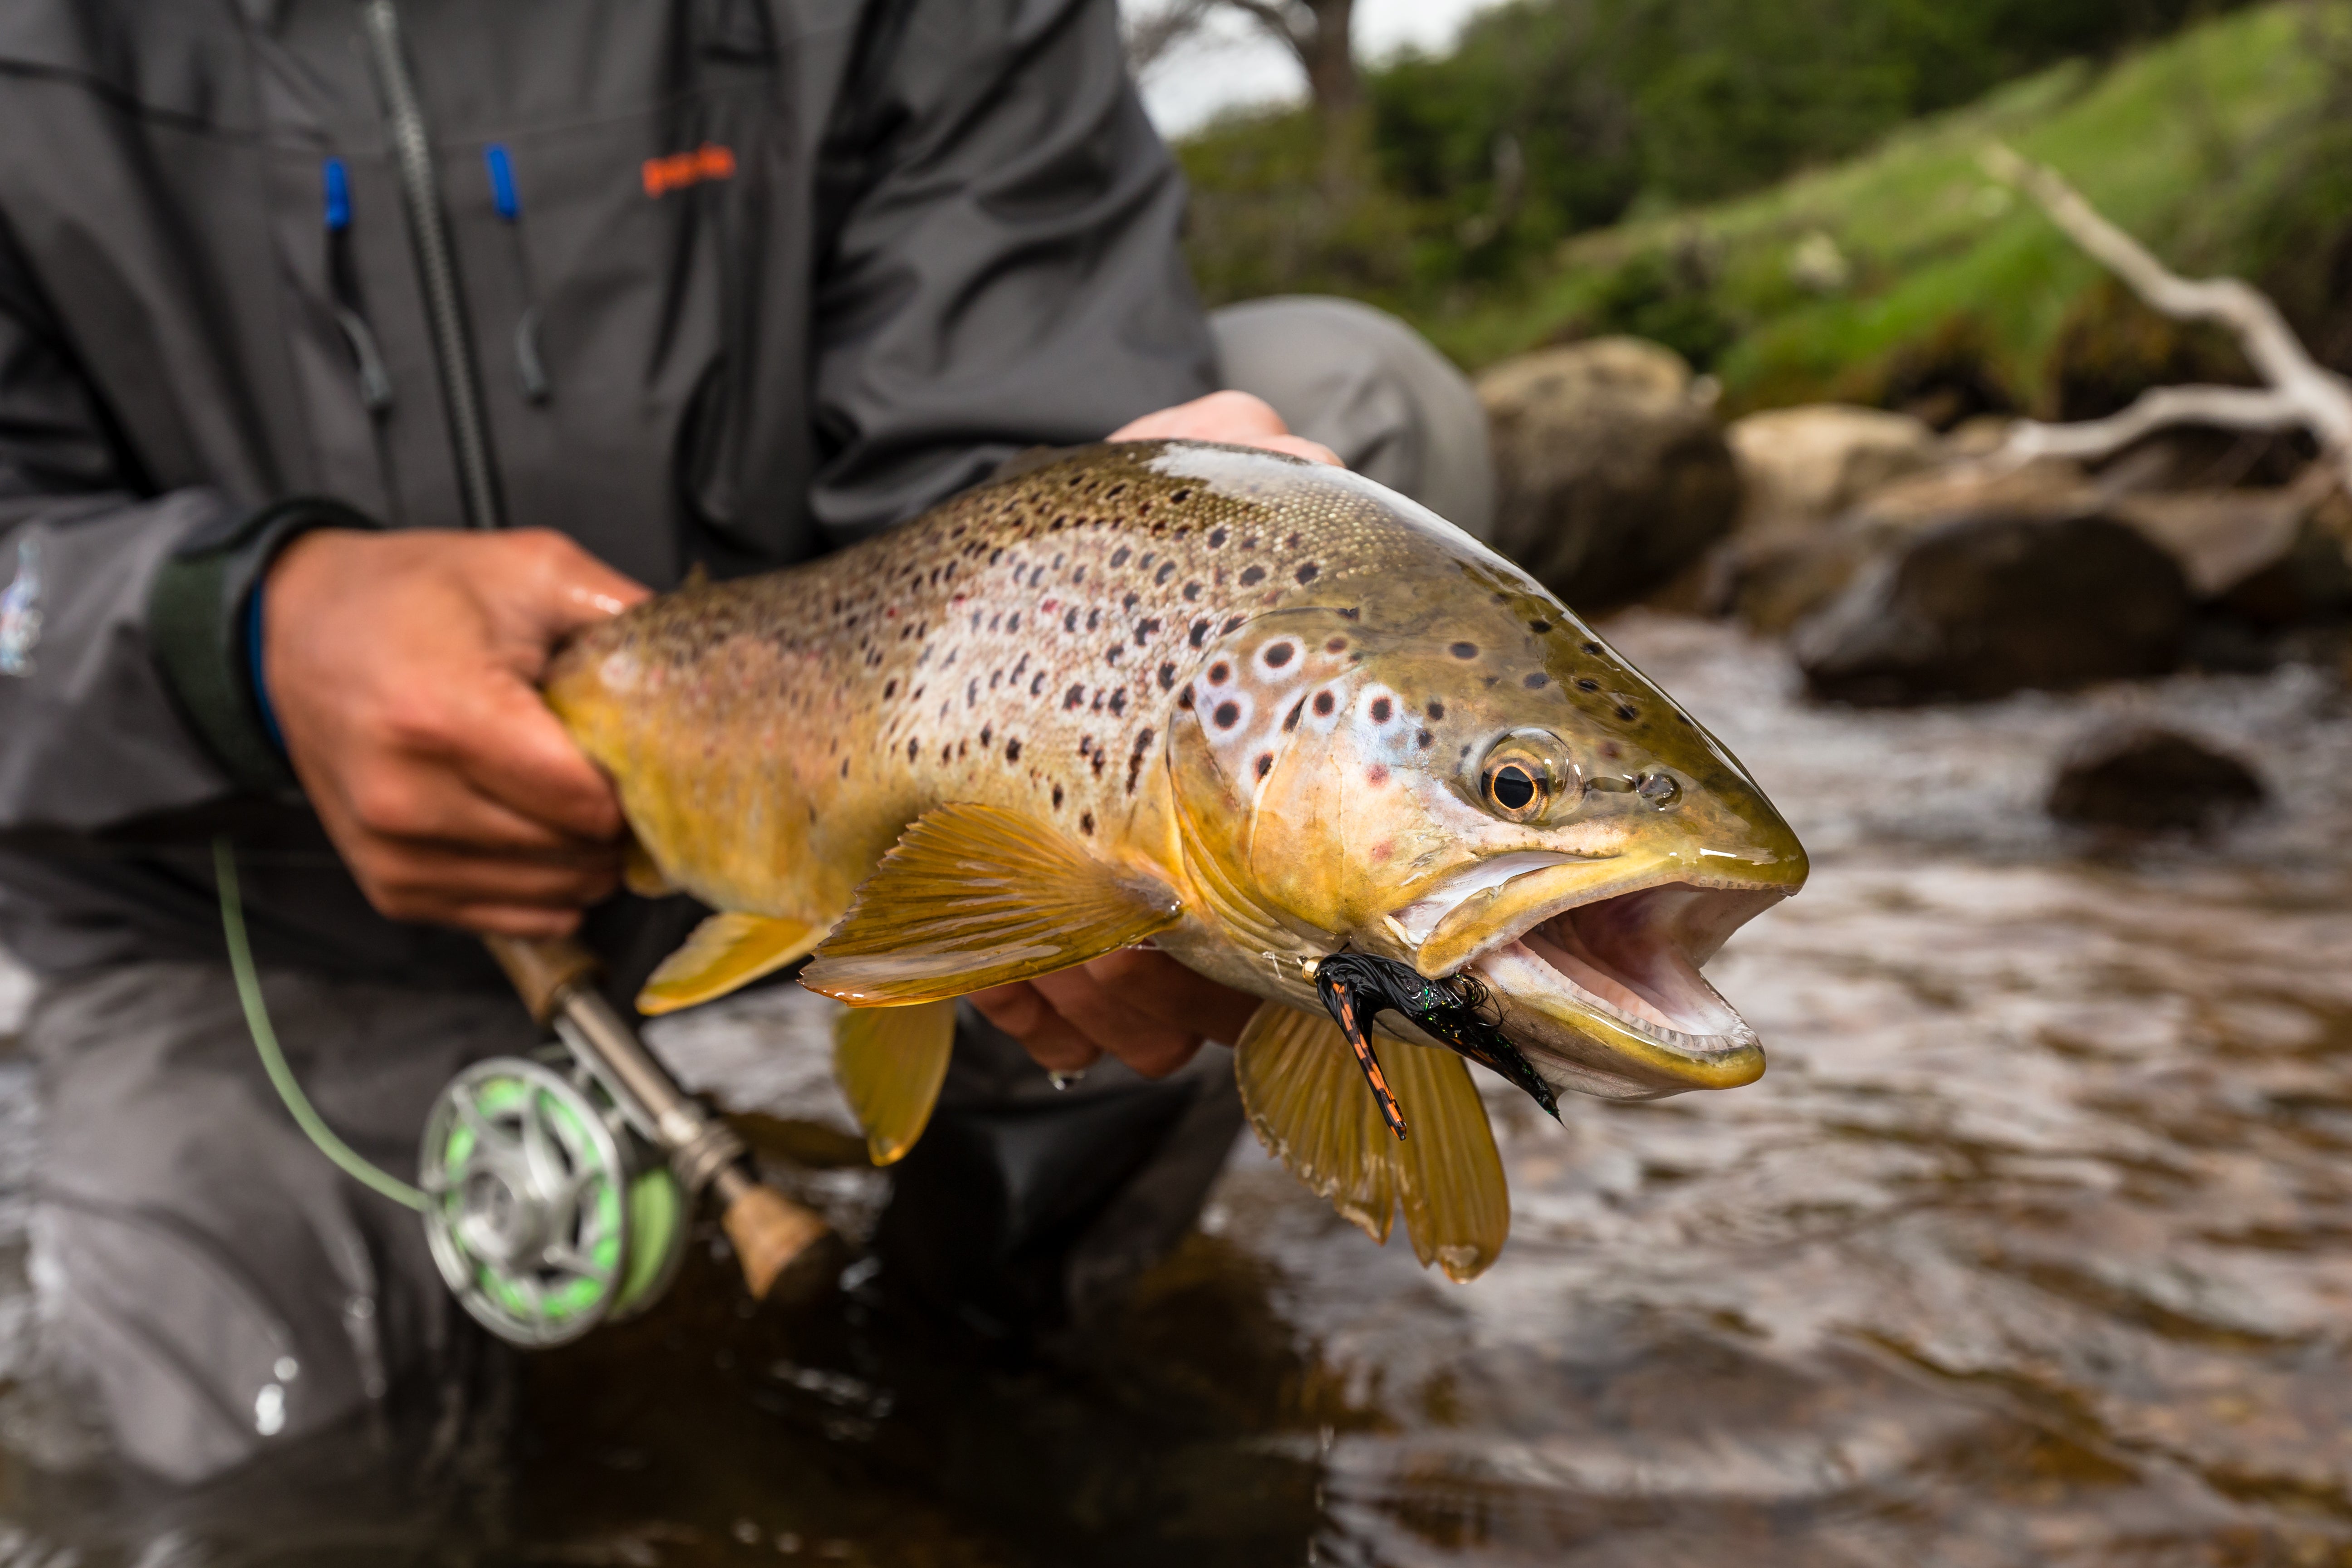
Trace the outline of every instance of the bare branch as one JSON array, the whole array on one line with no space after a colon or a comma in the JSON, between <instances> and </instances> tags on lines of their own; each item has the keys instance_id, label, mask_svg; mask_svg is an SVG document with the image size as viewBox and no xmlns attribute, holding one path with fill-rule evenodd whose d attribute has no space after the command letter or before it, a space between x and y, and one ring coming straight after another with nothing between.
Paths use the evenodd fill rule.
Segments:
<instances>
[{"instance_id":1,"label":"bare branch","mask_svg":"<svg viewBox=\"0 0 2352 1568\"><path fill-rule=\"evenodd\" d=\"M1215 7L1216 0L1173 0L1149 13L1129 17L1124 31L1124 45L1130 70L1141 75L1180 43L1199 31Z\"/></svg>"},{"instance_id":2,"label":"bare branch","mask_svg":"<svg viewBox=\"0 0 2352 1568\"><path fill-rule=\"evenodd\" d=\"M2000 455L2004 460L2035 455L2102 456L2164 426L2187 422L2256 431L2307 427L2352 490L2352 383L2315 363L2270 299L2237 279L2189 281L2171 272L2132 237L2100 215L2057 172L2028 162L2002 143L1988 146L1981 162L1992 176L2027 190L2062 230L2124 281L2147 306L2174 320L2213 321L2230 329L2268 390L2181 386L2154 389L2125 411L2107 419L2064 426L2020 421Z\"/></svg>"}]
</instances>

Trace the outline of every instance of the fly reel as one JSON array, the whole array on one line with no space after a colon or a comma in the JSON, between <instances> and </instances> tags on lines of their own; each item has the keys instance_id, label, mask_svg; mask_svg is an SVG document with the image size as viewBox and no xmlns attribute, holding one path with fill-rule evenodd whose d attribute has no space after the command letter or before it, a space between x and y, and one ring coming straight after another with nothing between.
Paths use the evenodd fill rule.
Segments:
<instances>
[{"instance_id":1,"label":"fly reel","mask_svg":"<svg viewBox=\"0 0 2352 1568\"><path fill-rule=\"evenodd\" d=\"M503 1340L530 1348L562 1344L650 1306L668 1285L686 1247L689 1206L680 1184L665 1159L635 1132L611 1096L583 1069L566 1073L538 1060L500 1057L478 1062L444 1087L428 1119L418 1160L428 1243L445 1281L469 1314Z\"/></svg>"}]
</instances>

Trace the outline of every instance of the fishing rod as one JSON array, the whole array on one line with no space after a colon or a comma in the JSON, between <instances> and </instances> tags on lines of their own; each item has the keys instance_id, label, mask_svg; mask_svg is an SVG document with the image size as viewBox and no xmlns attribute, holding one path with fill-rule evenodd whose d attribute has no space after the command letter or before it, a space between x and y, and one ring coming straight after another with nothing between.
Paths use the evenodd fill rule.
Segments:
<instances>
[{"instance_id":1,"label":"fishing rod","mask_svg":"<svg viewBox=\"0 0 2352 1568\"><path fill-rule=\"evenodd\" d=\"M484 939L536 1023L553 1031L561 1047L531 1058L490 1058L467 1067L436 1097L420 1146L417 1184L405 1184L352 1150L320 1117L295 1079L274 1032L250 951L233 851L226 837L215 841L215 866L231 968L249 1029L268 1076L300 1129L334 1164L373 1190L420 1214L438 1271L467 1312L501 1339L528 1347L558 1345L645 1310L666 1290L682 1258L694 1201L710 1192L751 1295L764 1300L788 1268L832 1233L821 1216L763 1183L734 1130L677 1084L596 987L600 962L575 940Z\"/></svg>"}]
</instances>

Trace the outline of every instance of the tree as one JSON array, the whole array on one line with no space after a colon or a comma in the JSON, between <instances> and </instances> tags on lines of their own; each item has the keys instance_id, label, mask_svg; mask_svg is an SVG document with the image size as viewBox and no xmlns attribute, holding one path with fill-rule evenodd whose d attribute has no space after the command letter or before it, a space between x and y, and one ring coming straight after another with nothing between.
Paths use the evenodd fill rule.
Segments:
<instances>
[{"instance_id":1,"label":"tree","mask_svg":"<svg viewBox=\"0 0 2352 1568\"><path fill-rule=\"evenodd\" d=\"M1285 47L1302 68L1321 132L1323 180L1327 193L1336 197L1350 195L1361 179L1368 135L1361 85L1352 48L1352 0L1166 0L1161 5L1130 14L1126 37L1130 64L1139 72L1201 31L1220 13L1238 13Z\"/></svg>"}]
</instances>

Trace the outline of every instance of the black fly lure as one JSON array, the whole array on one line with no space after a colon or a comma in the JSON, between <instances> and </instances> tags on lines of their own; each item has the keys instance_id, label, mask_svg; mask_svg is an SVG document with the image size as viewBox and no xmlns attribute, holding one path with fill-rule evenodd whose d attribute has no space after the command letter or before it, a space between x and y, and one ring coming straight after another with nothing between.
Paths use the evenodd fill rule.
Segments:
<instances>
[{"instance_id":1,"label":"black fly lure","mask_svg":"<svg viewBox=\"0 0 2352 1568\"><path fill-rule=\"evenodd\" d=\"M1457 1053L1493 1070L1526 1092L1558 1120L1557 1103L1551 1090L1523 1055L1498 1029L1486 989L1468 974L1431 981L1400 961L1345 950L1318 961L1313 977L1318 993L1353 1048L1387 1126L1402 1140L1406 1134L1406 1125L1372 1049L1369 1030L1380 1012L1391 1009Z\"/></svg>"}]
</instances>

